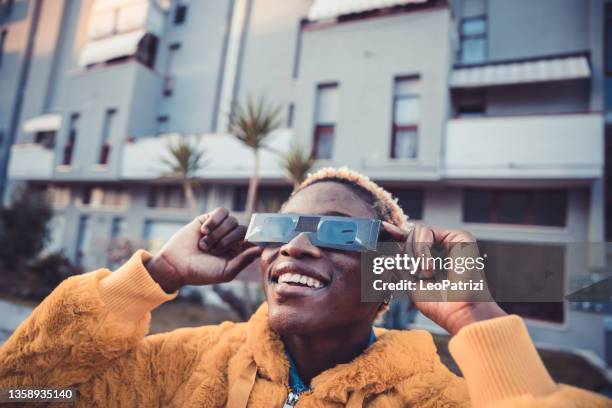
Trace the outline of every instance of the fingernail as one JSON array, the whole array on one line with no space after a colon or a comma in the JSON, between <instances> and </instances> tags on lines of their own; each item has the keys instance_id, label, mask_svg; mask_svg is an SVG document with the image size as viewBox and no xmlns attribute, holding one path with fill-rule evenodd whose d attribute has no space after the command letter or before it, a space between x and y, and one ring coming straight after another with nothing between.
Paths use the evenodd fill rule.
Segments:
<instances>
[{"instance_id":1,"label":"fingernail","mask_svg":"<svg viewBox=\"0 0 612 408\"><path fill-rule=\"evenodd\" d=\"M208 246L206 242L205 238L202 238L200 241L200 248L203 250L207 250L208 248Z\"/></svg>"}]
</instances>

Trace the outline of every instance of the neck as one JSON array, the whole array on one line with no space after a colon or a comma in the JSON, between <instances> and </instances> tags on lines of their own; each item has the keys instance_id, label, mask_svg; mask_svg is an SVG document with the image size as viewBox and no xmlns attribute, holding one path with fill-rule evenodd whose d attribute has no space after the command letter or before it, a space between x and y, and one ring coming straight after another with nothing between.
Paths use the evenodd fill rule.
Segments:
<instances>
[{"instance_id":1,"label":"neck","mask_svg":"<svg viewBox=\"0 0 612 408\"><path fill-rule=\"evenodd\" d=\"M367 348L372 327L370 322L360 323L356 325L328 330L320 333L301 335L290 335L282 336L283 342L294 361L301 378L307 385L313 378L324 371L334 367L339 364L348 363L361 354Z\"/></svg>"}]
</instances>

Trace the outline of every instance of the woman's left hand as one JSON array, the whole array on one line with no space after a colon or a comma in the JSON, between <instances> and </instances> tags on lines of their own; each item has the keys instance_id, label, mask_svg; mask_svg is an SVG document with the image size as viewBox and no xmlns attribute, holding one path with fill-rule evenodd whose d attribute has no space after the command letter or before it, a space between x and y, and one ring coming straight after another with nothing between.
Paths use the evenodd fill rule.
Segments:
<instances>
[{"instance_id":1,"label":"woman's left hand","mask_svg":"<svg viewBox=\"0 0 612 408\"><path fill-rule=\"evenodd\" d=\"M493 301L414 301L417 308L427 317L446 330L452 335L456 334L460 329L472 323L506 315L504 311ZM431 256L430 249L435 242L450 247L455 244L466 243L464 247L469 256L479 256L475 238L469 233L464 231L447 229L415 224L413 229L406 231L387 222L383 222L384 229L396 240L405 242L408 248L417 255L423 253L427 256ZM427 277L431 277L433 270L420 270Z\"/></svg>"}]
</instances>

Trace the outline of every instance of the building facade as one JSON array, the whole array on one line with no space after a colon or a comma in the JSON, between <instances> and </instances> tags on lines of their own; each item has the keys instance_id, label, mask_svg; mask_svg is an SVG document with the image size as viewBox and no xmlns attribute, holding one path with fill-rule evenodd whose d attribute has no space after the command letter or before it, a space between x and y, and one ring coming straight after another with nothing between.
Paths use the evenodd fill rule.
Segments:
<instances>
[{"instance_id":1,"label":"building facade","mask_svg":"<svg viewBox=\"0 0 612 408\"><path fill-rule=\"evenodd\" d=\"M161 158L167 153L167 143L178 135L198 135L208 161L199 175L198 202L200 212L223 206L242 213L253 162L251 152L227 134L227 115L235 102L262 95L281 106L284 125L268 142L278 151L286 151L293 142L312 150L318 166L345 165L367 174L393 192L412 220L470 230L492 252L497 244L509 245L512 251L498 251L500 262L510 270L544 265L564 269L568 287L574 284L569 277L575 270L588 277L606 275L610 262L606 242L612 236L611 191L607 169L612 101L612 3L602 0L403 0L356 2L341 0L217 0L213 2L181 0L1 0L0 5L0 151L5 161L3 183L7 200L15 186L26 184L49 192L55 213L49 250L59 250L86 268L109 264L108 250L117 239L154 249L192 217L178 183L167 178ZM610 362L612 357L605 327L611 309L601 302L506 306L526 317L535 342L582 349ZM259 209L275 210L291 191L276 154L263 150ZM552 251L514 247L524 243L552 245ZM419 317L417 323L428 328L428 321Z\"/></svg>"}]
</instances>

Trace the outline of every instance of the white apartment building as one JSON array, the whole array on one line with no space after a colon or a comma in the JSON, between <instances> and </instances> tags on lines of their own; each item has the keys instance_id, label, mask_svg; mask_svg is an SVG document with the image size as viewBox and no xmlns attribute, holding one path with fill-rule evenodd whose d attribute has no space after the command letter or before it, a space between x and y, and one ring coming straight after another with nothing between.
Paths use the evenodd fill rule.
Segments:
<instances>
[{"instance_id":1,"label":"white apartment building","mask_svg":"<svg viewBox=\"0 0 612 408\"><path fill-rule=\"evenodd\" d=\"M604 244L612 235L612 194L608 162L612 100L612 2L602 0L268 0L0 0L0 135L7 198L14 187L25 183L51 192L55 211L52 246L88 269L106 264L108 243L120 237L153 250L191 217L179 186L166 180L160 159L172 134L199 135L209 160L202 172L198 200L201 212L223 205L241 214L252 167L252 153L227 134L227 114L234 102L262 95L283 106L284 127L269 142L277 150L285 152L293 141L313 150L318 166L348 166L365 173L395 193L412 220L470 230L492 253L498 243L510 250L494 252L509 273L520 268L556 268L569 277L575 270L588 277L608 274L610 252ZM557 303L535 305L513 304L505 307L526 317L535 342L584 349L612 363L612 334L605 334L612 310L609 302ZM292 190L274 153L262 151L260 209L276 209ZM521 253L525 262L514 261L514 253Z\"/></svg>"}]
</instances>

